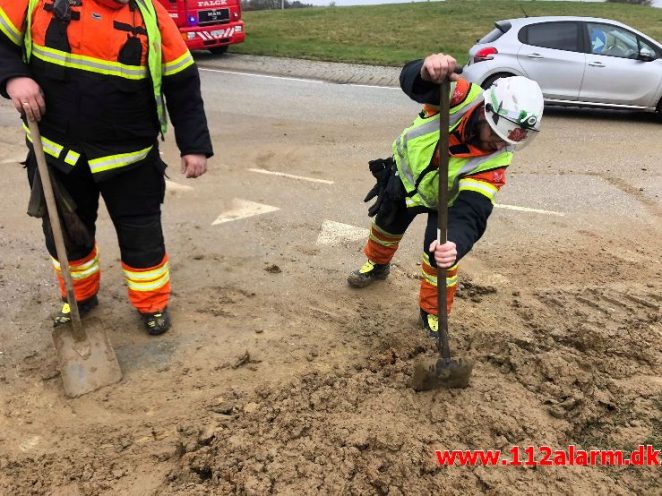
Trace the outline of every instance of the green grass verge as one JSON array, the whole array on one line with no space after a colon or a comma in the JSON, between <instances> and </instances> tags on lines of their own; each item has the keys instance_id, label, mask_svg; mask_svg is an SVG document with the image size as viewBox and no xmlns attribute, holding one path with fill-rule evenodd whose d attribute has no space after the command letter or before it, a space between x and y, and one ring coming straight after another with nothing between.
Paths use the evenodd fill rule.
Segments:
<instances>
[{"instance_id":1,"label":"green grass verge","mask_svg":"<svg viewBox=\"0 0 662 496\"><path fill-rule=\"evenodd\" d=\"M443 51L452 55L462 63L466 62L468 49L493 27L495 20L523 17L525 11L530 16L553 15L578 15L608 18L625 23L658 40L662 40L662 9L615 3L592 3L500 0L448 0L443 2L409 3L369 6L329 7L245 12L243 16L246 26L247 39L245 43L231 46L232 53L237 53L380 65L399 65L433 52Z\"/></svg>"}]
</instances>

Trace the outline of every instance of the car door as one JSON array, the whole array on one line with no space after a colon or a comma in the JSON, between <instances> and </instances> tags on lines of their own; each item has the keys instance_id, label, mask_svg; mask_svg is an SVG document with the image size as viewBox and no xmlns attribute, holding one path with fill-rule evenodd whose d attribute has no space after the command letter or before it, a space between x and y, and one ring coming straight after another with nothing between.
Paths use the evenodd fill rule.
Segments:
<instances>
[{"instance_id":1,"label":"car door","mask_svg":"<svg viewBox=\"0 0 662 496\"><path fill-rule=\"evenodd\" d=\"M581 101L637 107L656 107L662 75L662 62L656 49L635 33L622 27L605 23L587 22L585 26L588 43L587 65L579 97ZM647 61L639 60L639 54L641 50L652 55L657 60Z\"/></svg>"},{"instance_id":2,"label":"car door","mask_svg":"<svg viewBox=\"0 0 662 496\"><path fill-rule=\"evenodd\" d=\"M574 100L578 99L585 68L586 56L584 52L583 33L579 22L566 21L529 24L520 30L518 37L522 45L518 53L518 61L525 75L538 82L547 100Z\"/></svg>"}]
</instances>

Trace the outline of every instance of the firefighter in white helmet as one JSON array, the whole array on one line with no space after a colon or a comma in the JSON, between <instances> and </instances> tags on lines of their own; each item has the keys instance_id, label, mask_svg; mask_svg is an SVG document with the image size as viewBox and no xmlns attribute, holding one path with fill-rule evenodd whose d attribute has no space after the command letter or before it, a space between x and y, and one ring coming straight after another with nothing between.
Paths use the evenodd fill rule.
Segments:
<instances>
[{"instance_id":1,"label":"firefighter in white helmet","mask_svg":"<svg viewBox=\"0 0 662 496\"><path fill-rule=\"evenodd\" d=\"M368 259L363 266L349 274L348 282L352 287L361 288L388 276L392 259L407 228L418 214L427 212L428 218L422 257L422 273L419 296L420 316L423 329L434 338L438 330L437 307L437 266L447 268L447 307L450 312L457 284L458 263L472 248L485 231L496 194L505 183L506 169L512 161L514 151L530 143L539 130L544 104L542 92L536 82L521 76L498 79L486 91L454 74L456 59L444 54L432 54L424 59L408 63L401 72L400 81L403 92L424 106L415 120L392 144L392 157L370 161L370 170L378 181L364 200L378 199L369 209L369 216L374 217L364 252ZM446 76L452 80L450 100L448 241L441 245L436 241L438 196L439 84Z\"/></svg>"}]
</instances>

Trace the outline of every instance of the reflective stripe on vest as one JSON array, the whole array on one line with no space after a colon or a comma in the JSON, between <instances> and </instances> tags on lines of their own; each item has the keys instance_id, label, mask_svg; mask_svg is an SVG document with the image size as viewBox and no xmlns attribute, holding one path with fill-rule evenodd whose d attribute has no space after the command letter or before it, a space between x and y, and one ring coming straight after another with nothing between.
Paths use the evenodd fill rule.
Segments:
<instances>
[{"instance_id":1,"label":"reflective stripe on vest","mask_svg":"<svg viewBox=\"0 0 662 496\"><path fill-rule=\"evenodd\" d=\"M26 27L24 37L24 55L26 64L30 62L33 52L36 56L44 61L67 67L113 76L124 77L130 79L144 79L148 73L151 79L161 133L165 134L167 130L167 118L162 90L162 79L164 71L162 60L162 42L155 9L152 0L135 0L146 27L147 35L147 69L142 67L125 65L118 63L79 55L75 55L50 48L34 45L32 37L32 21L34 12L38 5L40 0L29 0L26 16Z\"/></svg>"},{"instance_id":2,"label":"reflective stripe on vest","mask_svg":"<svg viewBox=\"0 0 662 496\"><path fill-rule=\"evenodd\" d=\"M448 205L452 206L458 195L461 189L469 189L467 188L460 188L460 181L464 180L465 176L492 169L509 165L512 158L512 149L507 147L505 150L495 152L489 155L467 159L451 157L449 163L449 201ZM417 206L422 205L429 208L437 208L438 195L438 174L436 170L425 175L419 184L415 194L407 197L406 202L407 206ZM493 201L496 191L492 196L487 198ZM479 192L484 194L483 190Z\"/></svg>"},{"instance_id":3,"label":"reflective stripe on vest","mask_svg":"<svg viewBox=\"0 0 662 496\"><path fill-rule=\"evenodd\" d=\"M0 32L4 33L7 38L13 43L19 47L21 43L21 33L13 24L2 8L0 6Z\"/></svg>"},{"instance_id":4,"label":"reflective stripe on vest","mask_svg":"<svg viewBox=\"0 0 662 496\"><path fill-rule=\"evenodd\" d=\"M42 145L45 153L59 160L65 147L43 136L41 136ZM80 158L80 154L75 151L68 149L63 161L69 165L75 166ZM33 142L30 130L24 123L23 128L26 133L26 137L31 144Z\"/></svg>"},{"instance_id":5,"label":"reflective stripe on vest","mask_svg":"<svg viewBox=\"0 0 662 496\"><path fill-rule=\"evenodd\" d=\"M143 160L147 157L154 147L153 145L146 148L136 151L106 156L93 159L88 161L90 169L93 174L105 172L134 164ZM58 160L62 160L72 167L78 164L81 154L41 135L41 139L44 152ZM30 129L23 123L23 128L26 134L28 141L32 143L32 139ZM66 154L61 158L66 149Z\"/></svg>"},{"instance_id":6,"label":"reflective stripe on vest","mask_svg":"<svg viewBox=\"0 0 662 496\"><path fill-rule=\"evenodd\" d=\"M113 62L87 56L78 55L51 48L33 44L33 55L43 61L53 64L100 74L121 77L133 80L138 80L145 79L148 75L147 68L140 66L125 65L118 62Z\"/></svg>"},{"instance_id":7,"label":"reflective stripe on vest","mask_svg":"<svg viewBox=\"0 0 662 496\"><path fill-rule=\"evenodd\" d=\"M408 159L407 149L409 141L434 133L438 136L439 124L439 114L425 120L419 116L410 127L404 130L402 134L397 138L393 145L393 152L400 175L410 184L405 183L406 190L410 192L415 189L416 181L414 173ZM459 124L462 118L476 106L483 101L482 92L478 87L472 85L469 93L463 102L456 106L450 109L449 124L449 131L452 132ZM436 199L425 199L424 203L431 204L436 204ZM452 83L450 91L451 96L454 92L456 83Z\"/></svg>"},{"instance_id":8,"label":"reflective stripe on vest","mask_svg":"<svg viewBox=\"0 0 662 496\"><path fill-rule=\"evenodd\" d=\"M429 208L437 208L438 196L438 171L428 169L439 139L439 114L429 118L417 117L413 124L404 131L393 144L393 152L399 175L407 192L406 203L407 207L422 206ZM488 155L470 158L449 157L449 206L453 204L460 190L460 180L464 177L481 171L509 165L512 158L512 153L510 147ZM472 85L468 96L461 104L451 109L449 130L452 131L457 127L464 116L482 102L482 90L476 85ZM486 190L488 198L493 199L495 195Z\"/></svg>"},{"instance_id":9,"label":"reflective stripe on vest","mask_svg":"<svg viewBox=\"0 0 662 496\"><path fill-rule=\"evenodd\" d=\"M161 134L165 135L167 128L167 117L163 95L162 86L162 79L164 70L162 60L162 42L161 35L158 24L157 16L152 0L135 0L143 18L147 32L147 41L148 45L147 62L149 68L149 72L153 87L154 97L156 102L157 114L160 125Z\"/></svg>"},{"instance_id":10,"label":"reflective stripe on vest","mask_svg":"<svg viewBox=\"0 0 662 496\"><path fill-rule=\"evenodd\" d=\"M32 20L34 12L38 6L39 0L29 0L28 6L26 14L26 21L24 37L24 54L25 62L28 64L31 58L33 44L32 37Z\"/></svg>"},{"instance_id":11,"label":"reflective stripe on vest","mask_svg":"<svg viewBox=\"0 0 662 496\"><path fill-rule=\"evenodd\" d=\"M137 163L145 159L153 149L153 145L138 151L113 155L97 158L88 161L91 172L94 174L116 169Z\"/></svg>"}]
</instances>

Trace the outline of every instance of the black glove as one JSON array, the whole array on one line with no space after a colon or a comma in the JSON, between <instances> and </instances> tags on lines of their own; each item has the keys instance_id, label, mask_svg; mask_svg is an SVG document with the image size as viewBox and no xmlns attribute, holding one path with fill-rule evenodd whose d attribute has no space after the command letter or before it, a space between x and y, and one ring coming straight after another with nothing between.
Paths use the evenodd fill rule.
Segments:
<instances>
[{"instance_id":1,"label":"black glove","mask_svg":"<svg viewBox=\"0 0 662 496\"><path fill-rule=\"evenodd\" d=\"M371 218L378 213L384 202L385 198L385 193L388 187L389 182L393 176L394 163L391 157L384 159L376 159L369 162L369 168L376 181L375 185L373 187L367 194L363 201L368 202L377 196L377 199L375 203L369 207L368 214Z\"/></svg>"}]
</instances>

